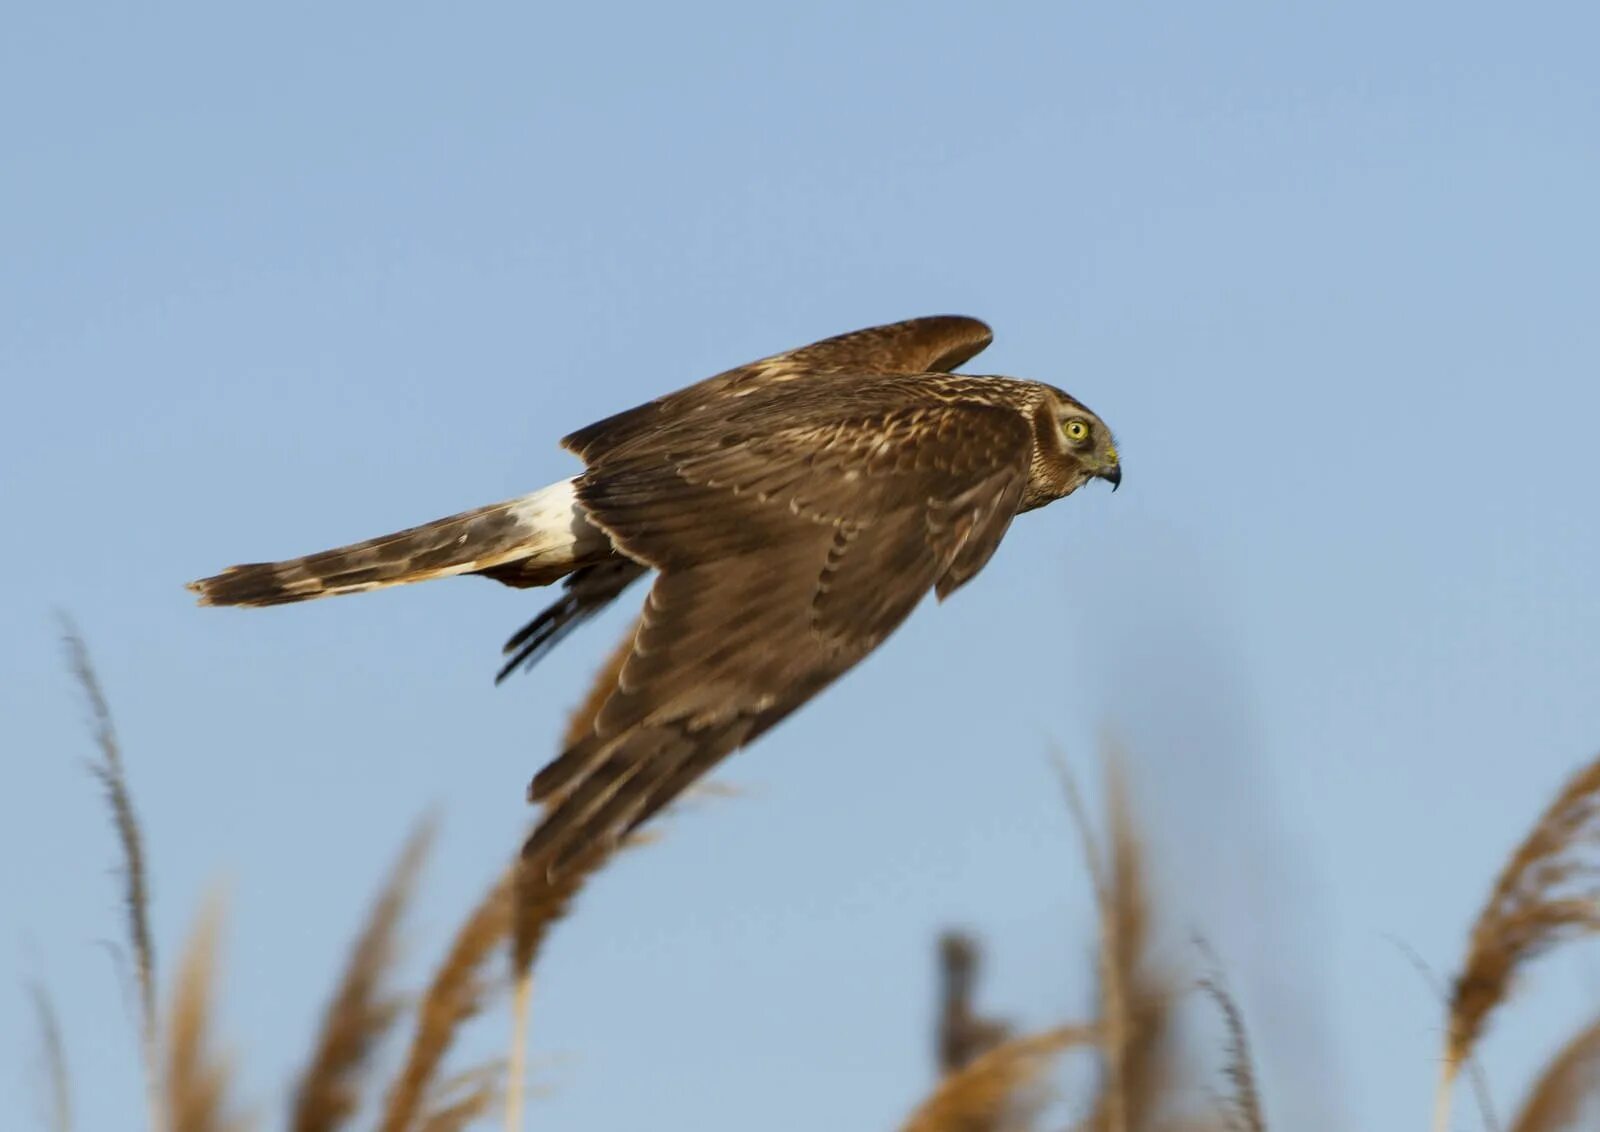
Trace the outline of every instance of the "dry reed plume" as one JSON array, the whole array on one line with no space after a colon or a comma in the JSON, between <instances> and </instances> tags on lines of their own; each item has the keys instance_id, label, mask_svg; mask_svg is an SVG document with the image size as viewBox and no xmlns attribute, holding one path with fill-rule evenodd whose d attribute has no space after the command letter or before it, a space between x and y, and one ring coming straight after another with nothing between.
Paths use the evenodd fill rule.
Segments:
<instances>
[{"instance_id":1,"label":"dry reed plume","mask_svg":"<svg viewBox=\"0 0 1600 1132\"><path fill-rule=\"evenodd\" d=\"M604 865L610 854L601 849L575 861L555 880L519 862L515 865L515 899L511 937L511 966L513 982L512 1039L508 1063L505 1126L508 1132L516 1132L521 1127L525 1098L526 1056L533 967L551 928L569 912L572 900L590 877ZM561 745L568 748L589 732L632 648L635 628L624 634L593 681L586 696L571 716Z\"/></svg>"},{"instance_id":2,"label":"dry reed plume","mask_svg":"<svg viewBox=\"0 0 1600 1132\"><path fill-rule=\"evenodd\" d=\"M552 927L566 916L577 893L607 861L611 854L603 847L577 859L553 879L542 870L527 866L520 858L514 866L514 901L510 939L510 955L514 989L512 1044L508 1070L506 1120L508 1132L520 1128L524 1099L527 1032L533 968Z\"/></svg>"},{"instance_id":3,"label":"dry reed plume","mask_svg":"<svg viewBox=\"0 0 1600 1132\"><path fill-rule=\"evenodd\" d=\"M216 1051L212 1022L221 916L221 901L209 899L181 956L164 1019L158 1015L155 949L149 925L149 891L144 844L109 709L81 638L69 625L65 636L70 667L87 700L100 760L91 765L107 796L123 856L123 897L140 1007L140 1041L146 1075L150 1128L159 1132L234 1132L247 1126L230 1099L231 1063ZM441 1080L438 1074L458 1029L482 1007L482 967L505 939L511 927L512 878L509 870L464 924L417 1009L417 1027L404 1063L390 1084L380 1127L387 1132L454 1132L486 1113L499 1098L502 1068L498 1063ZM380 1040L396 1019L402 1003L383 986L394 961L399 922L432 835L426 824L411 837L382 889L354 946L296 1090L288 1123L296 1132L329 1132L348 1123L360 1103L361 1085ZM71 1096L59 1026L41 989L35 998L51 1087L52 1128L71 1132Z\"/></svg>"},{"instance_id":4,"label":"dry reed plume","mask_svg":"<svg viewBox=\"0 0 1600 1132\"><path fill-rule=\"evenodd\" d=\"M155 950L149 922L149 887L142 833L127 785L120 747L109 706L81 634L69 618L62 617L63 637L70 668L90 710L90 723L100 759L89 764L90 771L101 784L111 811L122 855L123 900L126 929L131 950L139 1012L141 1058L147 1087L147 1105L151 1128L165 1127L157 1084L157 1048L156 967Z\"/></svg>"},{"instance_id":5,"label":"dry reed plume","mask_svg":"<svg viewBox=\"0 0 1600 1132\"><path fill-rule=\"evenodd\" d=\"M392 1083L377 1127L382 1132L413 1132L453 1102L440 1097L439 1072L460 1027L482 1009L484 994L484 967L510 934L513 918L514 870L509 868L486 894L458 930L450 948L418 1006L415 1029L403 1067Z\"/></svg>"},{"instance_id":6,"label":"dry reed plume","mask_svg":"<svg viewBox=\"0 0 1600 1132\"><path fill-rule=\"evenodd\" d=\"M578 893L620 850L645 845L660 835L660 824L653 829L629 834L618 847L602 844L572 860L554 879L544 871L526 867L520 859L514 867L515 895L511 936L511 966L513 983L512 1042L508 1063L505 1126L508 1132L522 1128L528 1021L531 1001L533 971L552 928L568 915ZM567 748L589 733L632 649L635 627L624 634L592 682L589 693L571 715L562 742ZM692 798L721 792L714 783L699 783L685 791L668 810L675 811Z\"/></svg>"},{"instance_id":7,"label":"dry reed plume","mask_svg":"<svg viewBox=\"0 0 1600 1132\"><path fill-rule=\"evenodd\" d=\"M1037 1127L1044 1109L1046 1075L1059 1056L1076 1047L1095 1055L1101 1074L1082 1129L1091 1132L1264 1132L1265 1124L1242 1014L1218 975L1193 983L1216 1002L1223 1020L1228 1111L1196 1121L1169 1112L1182 1084L1172 1033L1179 981L1154 960L1151 899L1144 851L1119 761L1107 762L1103 838L1097 839L1082 798L1063 766L1062 778L1082 842L1096 906L1098 1021L1015 1037L975 1006L978 948L966 935L942 936L937 1086L903 1126L904 1132L1022 1132ZM415 1007L414 1030L401 1063L387 1081L373 1126L380 1132L459 1132L501 1105L508 1129L522 1128L526 1021L532 976L551 930L569 911L578 892L615 854L602 845L556 879L513 862L468 916ZM213 1036L221 902L207 900L173 974L164 1011L160 1010L145 847L109 708L80 636L67 626L68 661L87 702L98 757L90 766L105 792L122 856L122 902L134 977L151 1128L157 1132L233 1132L246 1126L230 1095L231 1065ZM1506 862L1472 931L1462 969L1450 987L1444 1064L1435 1111L1435 1128L1447 1127L1452 1085L1523 967L1553 945L1600 930L1600 803L1599 759L1572 777ZM391 986L403 915L433 834L425 823L408 839L357 934L294 1092L287 1122L294 1132L335 1132L351 1123L372 1083L378 1047L404 1010ZM1510 1132L1553 1132L1573 1126L1600 1097L1599 1021L1572 1037L1531 1087ZM504 984L485 971L495 955L507 955L516 992L510 1058L446 1076L446 1058L463 1026L483 1009L488 991ZM43 989L34 988L34 1006L44 1051L48 1125L55 1132L73 1132L72 1093L59 1023ZM597 704L592 696L574 715L573 728L586 728Z\"/></svg>"},{"instance_id":8,"label":"dry reed plume","mask_svg":"<svg viewBox=\"0 0 1600 1132\"><path fill-rule=\"evenodd\" d=\"M31 984L29 988L41 1041L41 1051L44 1064L44 1078L49 1087L46 1123L51 1132L72 1132L73 1122L71 1081L59 1019L52 1001L46 989L40 984Z\"/></svg>"},{"instance_id":9,"label":"dry reed plume","mask_svg":"<svg viewBox=\"0 0 1600 1132\"><path fill-rule=\"evenodd\" d=\"M1085 802L1065 761L1057 758L1058 771L1079 834L1095 897L1099 938L1097 968L1101 1011L1099 1042L1103 1055L1101 1083L1087 1127L1092 1132L1141 1132L1151 1126L1161 1101L1171 1090L1172 1065L1166 1043L1175 989L1169 976L1159 969L1150 953L1150 915L1142 847L1133 817L1119 755L1115 753L1106 762L1106 807L1109 862L1097 844Z\"/></svg>"},{"instance_id":10,"label":"dry reed plume","mask_svg":"<svg viewBox=\"0 0 1600 1132\"><path fill-rule=\"evenodd\" d=\"M1505 864L1470 934L1466 958L1452 986L1448 1008L1445 1048L1435 1104L1434 1132L1444 1132L1448 1127L1453 1085L1462 1065L1471 1057L1493 1011L1509 996L1514 974L1527 963L1563 940L1594 932L1600 925L1596 864L1581 854L1600 838L1600 763L1599 759L1573 776Z\"/></svg>"},{"instance_id":11,"label":"dry reed plume","mask_svg":"<svg viewBox=\"0 0 1600 1132\"><path fill-rule=\"evenodd\" d=\"M401 1013L403 1002L384 985L396 960L400 921L434 837L434 823L425 821L411 834L384 884L353 947L343 975L327 1008L312 1056L296 1088L290 1122L292 1132L332 1132L346 1125L361 1103L364 1079L377 1047Z\"/></svg>"},{"instance_id":12,"label":"dry reed plume","mask_svg":"<svg viewBox=\"0 0 1600 1132\"><path fill-rule=\"evenodd\" d=\"M1227 1071L1233 1089L1226 1124L1178 1125L1166 1110L1174 1106L1180 1084L1168 1038L1177 989L1173 978L1153 958L1150 899L1143 851L1121 769L1114 758L1106 765L1106 846L1098 842L1083 799L1067 766L1058 760L1060 776L1080 837L1097 907L1097 977L1101 1017L1094 1026L1070 1026L1007 1041L1002 1026L978 1015L972 1001L979 954L975 941L949 932L940 941L941 984L937 1047L943 1080L904 1128L921 1132L1020 1132L1037 1127L1043 1099L1042 1080L1054 1056L1075 1045L1089 1046L1098 1056L1100 1079L1088 1116L1079 1127L1090 1132L1173 1132L1180 1127L1265 1132L1242 1016L1218 979L1200 983L1220 1004L1227 1030Z\"/></svg>"},{"instance_id":13,"label":"dry reed plume","mask_svg":"<svg viewBox=\"0 0 1600 1132\"><path fill-rule=\"evenodd\" d=\"M902 1132L986 1132L1023 1127L1032 1117L1036 1101L1031 1095L1058 1056L1068 1049L1095 1041L1095 1031L1090 1027L1066 1026L1007 1040L942 1080L934 1091L902 1126Z\"/></svg>"},{"instance_id":14,"label":"dry reed plume","mask_svg":"<svg viewBox=\"0 0 1600 1132\"><path fill-rule=\"evenodd\" d=\"M527 1031L533 971L551 930L568 915L578 893L618 852L648 844L660 836L660 825L655 829L630 834L616 849L604 844L574 859L554 879L541 870L528 867L520 858L513 867L515 892L510 943L513 988L513 1036L508 1068L505 1124L509 1132L522 1127L521 1117L524 1100ZM684 799L699 793L691 790Z\"/></svg>"},{"instance_id":15,"label":"dry reed plume","mask_svg":"<svg viewBox=\"0 0 1600 1132\"><path fill-rule=\"evenodd\" d=\"M457 1132L490 1113L500 1099L503 1070L499 1063L490 1063L442 1080L434 1086L429 1108L417 1126L419 1132Z\"/></svg>"},{"instance_id":16,"label":"dry reed plume","mask_svg":"<svg viewBox=\"0 0 1600 1132\"><path fill-rule=\"evenodd\" d=\"M1249 1045L1248 1035L1241 1010L1219 974L1212 974L1200 980L1198 987L1210 996L1222 1014L1227 1036L1225 1046L1226 1059L1225 1070L1231 1086L1230 1107L1226 1127L1231 1132L1267 1132Z\"/></svg>"},{"instance_id":17,"label":"dry reed plume","mask_svg":"<svg viewBox=\"0 0 1600 1132\"><path fill-rule=\"evenodd\" d=\"M166 1018L163 1084L165 1108L173 1132L232 1132L247 1126L233 1111L229 1095L232 1073L230 1061L215 1050L211 1019L217 972L217 956L223 913L221 898L214 893L205 903L181 957Z\"/></svg>"},{"instance_id":18,"label":"dry reed plume","mask_svg":"<svg viewBox=\"0 0 1600 1132\"><path fill-rule=\"evenodd\" d=\"M1529 1091L1517 1116L1510 1127L1510 1132L1556 1132L1577 1127L1577 1120L1587 1106L1593 1107L1600 1102L1600 1019L1574 1035L1554 1056Z\"/></svg>"}]
</instances>

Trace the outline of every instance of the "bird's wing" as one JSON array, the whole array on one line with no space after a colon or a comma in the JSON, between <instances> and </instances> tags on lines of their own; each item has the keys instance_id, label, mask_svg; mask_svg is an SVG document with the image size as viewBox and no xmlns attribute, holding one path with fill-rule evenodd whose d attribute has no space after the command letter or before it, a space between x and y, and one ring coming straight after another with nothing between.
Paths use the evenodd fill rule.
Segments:
<instances>
[{"instance_id":1,"label":"bird's wing","mask_svg":"<svg viewBox=\"0 0 1600 1132\"><path fill-rule=\"evenodd\" d=\"M589 425L563 438L561 444L590 463L677 419L740 396L813 375L831 373L917 374L950 372L986 348L994 335L984 322L967 316L943 315L911 319L849 332L734 368L642 405Z\"/></svg>"},{"instance_id":2,"label":"bird's wing","mask_svg":"<svg viewBox=\"0 0 1600 1132\"><path fill-rule=\"evenodd\" d=\"M993 338L988 325L964 316L931 316L849 332L730 370L648 403L598 422L563 438L562 444L592 465L636 444L649 444L664 426L682 418L805 376L827 373L908 374L951 371L984 349ZM508 640L503 651L507 658L496 678L497 684L518 668L529 669L569 632L604 608L645 570L630 560L616 559L578 570L564 580L564 594ZM518 561L476 571L510 586L547 585L548 573L528 570Z\"/></svg>"},{"instance_id":3,"label":"bird's wing","mask_svg":"<svg viewBox=\"0 0 1600 1132\"><path fill-rule=\"evenodd\" d=\"M988 325L964 316L932 316L853 331L731 370L662 398L603 420L565 438L562 443L592 464L636 443L648 444L661 428L689 413L725 406L731 401L807 375L848 372L882 374L946 373L983 350L993 338ZM603 609L645 571L630 560L618 558L583 568L565 578L563 595L512 636L502 650L507 658L496 677L497 684L518 668L529 669L571 631ZM510 586L541 586L549 584L548 571L528 570L518 560L475 571Z\"/></svg>"},{"instance_id":4,"label":"bird's wing","mask_svg":"<svg viewBox=\"0 0 1600 1132\"><path fill-rule=\"evenodd\" d=\"M970 401L888 409L845 419L836 414L749 434L732 431L695 438L693 447L604 461L580 480L580 499L594 522L627 554L660 570L621 666L605 676L612 686L587 730L533 780L529 797L548 806L524 853L553 870L638 826L723 758L781 720L869 653L903 620L931 587L943 597L979 570L997 546L1016 511L1027 477L1032 440L1028 422L1014 411Z\"/></svg>"}]
</instances>

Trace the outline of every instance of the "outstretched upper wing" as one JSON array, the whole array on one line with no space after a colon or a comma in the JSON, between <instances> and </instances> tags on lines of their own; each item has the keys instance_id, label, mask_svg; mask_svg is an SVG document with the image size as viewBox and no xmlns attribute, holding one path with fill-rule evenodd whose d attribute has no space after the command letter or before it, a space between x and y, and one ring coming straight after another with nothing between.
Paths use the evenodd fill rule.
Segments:
<instances>
[{"instance_id":1,"label":"outstretched upper wing","mask_svg":"<svg viewBox=\"0 0 1600 1132\"><path fill-rule=\"evenodd\" d=\"M727 396L739 396L813 374L850 372L890 374L947 373L974 357L992 342L992 330L982 321L965 316L946 315L916 318L845 333L720 373L695 384L600 421L563 437L562 445L589 462L659 428L663 423L721 402Z\"/></svg>"},{"instance_id":2,"label":"outstretched upper wing","mask_svg":"<svg viewBox=\"0 0 1600 1132\"><path fill-rule=\"evenodd\" d=\"M764 415L779 409L776 397L686 439L672 451L604 459L580 480L580 497L590 516L627 554L660 569L621 667L605 676L613 685L587 730L535 778L529 794L550 806L524 852L552 867L643 822L729 753L775 724L872 651L933 587L943 596L977 572L998 544L1017 508L1027 477L1031 438L1027 421L1013 411L961 399L847 413L819 398L812 406L781 398L790 423L778 425Z\"/></svg>"},{"instance_id":3,"label":"outstretched upper wing","mask_svg":"<svg viewBox=\"0 0 1600 1132\"><path fill-rule=\"evenodd\" d=\"M664 425L686 413L726 404L729 400L807 375L844 372L890 374L947 372L980 352L993 338L988 326L977 320L960 316L931 316L850 332L734 369L566 436L562 443L592 464L632 443L647 442ZM505 645L506 661L495 678L498 683L516 669L531 667L568 633L609 604L645 570L631 560L618 558L580 569L565 579L562 596L516 633ZM535 572L530 576L518 561L477 571L512 586L548 584L547 575Z\"/></svg>"}]
</instances>

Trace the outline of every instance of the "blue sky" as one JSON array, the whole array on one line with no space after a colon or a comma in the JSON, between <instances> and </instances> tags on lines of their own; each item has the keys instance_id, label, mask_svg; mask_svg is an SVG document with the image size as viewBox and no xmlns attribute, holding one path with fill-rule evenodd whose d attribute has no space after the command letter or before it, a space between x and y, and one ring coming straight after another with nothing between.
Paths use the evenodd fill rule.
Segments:
<instances>
[{"instance_id":1,"label":"blue sky","mask_svg":"<svg viewBox=\"0 0 1600 1132\"><path fill-rule=\"evenodd\" d=\"M1181 960L1193 930L1211 938L1252 1022L1272 1117L1285 1129L1404 1128L1424 1120L1437 1056L1440 1011L1394 940L1448 970L1500 860L1566 774L1600 749L1595 423L1600 417L1600 93L1592 6L1382 5L811 5L542 6L16 9L0 38L0 373L5 592L0 611L0 747L12 786L0 796L0 941L15 977L0 983L0 1093L30 1104L33 1037L20 987L37 977L58 995L87 1127L112 1126L139 1096L133 1039L101 941L118 933L111 833L81 761L90 749L57 642L57 608L83 625L118 717L152 854L158 933L169 961L208 884L225 880L231 899L225 1025L250 1098L273 1115L373 884L417 814L437 805L445 824L412 926L408 970L419 974L524 828L522 793L625 615L585 631L531 677L492 687L498 645L543 599L470 579L268 612L196 610L181 583L231 562L303 554L535 488L576 470L554 441L574 427L730 365L856 326L924 313L974 313L998 331L978 369L1058 383L1117 429L1127 476L1117 496L1093 488L1019 522L983 576L943 606L929 605L849 679L727 766L739 798L698 805L598 882L551 945L535 1007L542 1120L568 1127L890 1128L928 1084L934 933L960 922L990 941L989 1005L1028 1024L1085 1013L1091 923L1081 865L1047 757L1053 742L1088 772L1108 731L1128 745ZM1542 963L1483 1047L1502 1110L1556 1043L1600 1006L1600 968L1581 950Z\"/></svg>"}]
</instances>

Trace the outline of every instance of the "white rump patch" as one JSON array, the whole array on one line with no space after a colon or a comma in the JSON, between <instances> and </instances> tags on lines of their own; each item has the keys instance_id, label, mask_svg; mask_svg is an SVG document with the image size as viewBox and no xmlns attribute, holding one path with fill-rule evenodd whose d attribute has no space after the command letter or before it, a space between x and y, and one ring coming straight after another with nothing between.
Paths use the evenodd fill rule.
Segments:
<instances>
[{"instance_id":1,"label":"white rump patch","mask_svg":"<svg viewBox=\"0 0 1600 1132\"><path fill-rule=\"evenodd\" d=\"M533 562L554 564L580 561L606 551L610 544L607 536L588 521L586 512L576 497L576 478L555 483L511 502L508 511L525 534L525 556Z\"/></svg>"}]
</instances>

